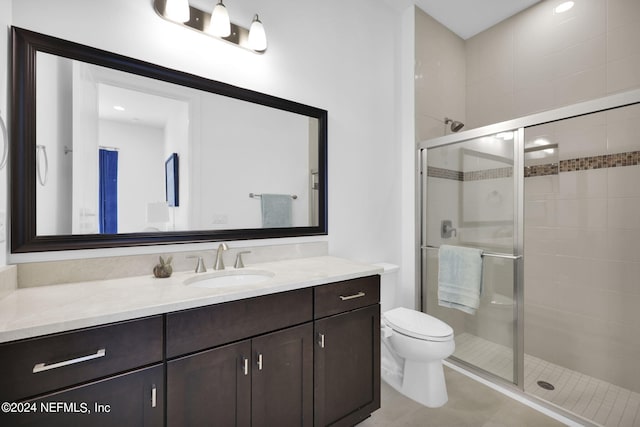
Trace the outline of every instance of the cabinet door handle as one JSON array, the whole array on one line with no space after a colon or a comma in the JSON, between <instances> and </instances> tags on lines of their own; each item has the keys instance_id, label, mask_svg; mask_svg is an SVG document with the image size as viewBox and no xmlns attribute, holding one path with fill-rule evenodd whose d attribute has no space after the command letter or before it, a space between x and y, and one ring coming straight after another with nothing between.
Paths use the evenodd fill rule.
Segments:
<instances>
[{"instance_id":1,"label":"cabinet door handle","mask_svg":"<svg viewBox=\"0 0 640 427\"><path fill-rule=\"evenodd\" d=\"M262 370L263 368L263 355L260 353L259 352L257 362L258 370Z\"/></svg>"},{"instance_id":2,"label":"cabinet door handle","mask_svg":"<svg viewBox=\"0 0 640 427\"><path fill-rule=\"evenodd\" d=\"M319 335L318 333L318 343L320 347L321 348L325 348L325 334L320 333Z\"/></svg>"},{"instance_id":3,"label":"cabinet door handle","mask_svg":"<svg viewBox=\"0 0 640 427\"><path fill-rule=\"evenodd\" d=\"M249 359L247 358L243 358L243 372L245 376L249 374Z\"/></svg>"},{"instance_id":4,"label":"cabinet door handle","mask_svg":"<svg viewBox=\"0 0 640 427\"><path fill-rule=\"evenodd\" d=\"M106 355L106 351L103 347L103 349L99 349L96 353L84 356L51 364L41 363L36 364L33 369L33 374L49 370L71 365L103 357Z\"/></svg>"},{"instance_id":5,"label":"cabinet door handle","mask_svg":"<svg viewBox=\"0 0 640 427\"><path fill-rule=\"evenodd\" d=\"M363 297L367 294L361 291L356 294L345 296L341 295L338 297L342 300L340 301L345 301L357 298Z\"/></svg>"},{"instance_id":6,"label":"cabinet door handle","mask_svg":"<svg viewBox=\"0 0 640 427\"><path fill-rule=\"evenodd\" d=\"M157 391L156 386L154 383L151 390L151 404L152 408L155 408L157 405Z\"/></svg>"}]
</instances>

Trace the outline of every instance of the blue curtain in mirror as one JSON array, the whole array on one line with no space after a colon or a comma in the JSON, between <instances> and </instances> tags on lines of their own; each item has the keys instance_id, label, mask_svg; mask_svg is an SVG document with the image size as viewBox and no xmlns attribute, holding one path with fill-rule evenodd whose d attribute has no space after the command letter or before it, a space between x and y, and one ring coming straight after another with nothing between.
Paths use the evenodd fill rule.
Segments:
<instances>
[{"instance_id":1,"label":"blue curtain in mirror","mask_svg":"<svg viewBox=\"0 0 640 427\"><path fill-rule=\"evenodd\" d=\"M117 218L118 214L118 193L117 189L118 179L118 152L113 150L99 149L99 232L102 234L117 234L118 224Z\"/></svg>"}]
</instances>

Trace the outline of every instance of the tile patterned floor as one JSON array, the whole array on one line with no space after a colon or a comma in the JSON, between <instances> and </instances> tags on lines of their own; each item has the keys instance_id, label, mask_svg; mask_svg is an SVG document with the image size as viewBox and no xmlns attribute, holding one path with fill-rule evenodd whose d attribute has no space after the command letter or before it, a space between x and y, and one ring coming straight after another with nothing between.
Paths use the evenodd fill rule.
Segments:
<instances>
[{"instance_id":1,"label":"tile patterned floor","mask_svg":"<svg viewBox=\"0 0 640 427\"><path fill-rule=\"evenodd\" d=\"M428 408L406 397L387 384L383 380L381 388L381 408L372 414L372 416L360 423L357 427L562 427L563 424L541 413L494 390L479 382L449 368L445 366L445 376L448 390L449 400L442 408Z\"/></svg>"},{"instance_id":2,"label":"tile patterned floor","mask_svg":"<svg viewBox=\"0 0 640 427\"><path fill-rule=\"evenodd\" d=\"M525 354L525 391L603 426L610 427L640 427L640 394L562 367L532 356ZM485 369L504 378L512 378L512 349L465 333L456 336L456 349L455 356L470 363ZM554 384L555 390L545 390L536 384L540 379Z\"/></svg>"}]
</instances>

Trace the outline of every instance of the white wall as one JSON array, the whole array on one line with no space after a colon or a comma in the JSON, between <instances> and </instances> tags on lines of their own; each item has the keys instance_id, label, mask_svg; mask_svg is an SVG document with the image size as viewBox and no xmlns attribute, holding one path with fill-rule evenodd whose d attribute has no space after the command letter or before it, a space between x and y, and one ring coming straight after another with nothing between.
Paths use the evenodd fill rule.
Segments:
<instances>
[{"instance_id":1,"label":"white wall","mask_svg":"<svg viewBox=\"0 0 640 427\"><path fill-rule=\"evenodd\" d=\"M41 119L37 121L36 132L37 144L44 147L36 153L40 174L36 184L36 203L44 208L37 211L36 220L36 231L38 235L71 234L72 230L71 187L72 156L65 149L72 149L71 143L73 139L71 134L72 86L72 71L70 62L48 54L39 54L38 59L39 65L36 86L41 89L37 92L36 115Z\"/></svg>"},{"instance_id":2,"label":"white wall","mask_svg":"<svg viewBox=\"0 0 640 427\"><path fill-rule=\"evenodd\" d=\"M262 227L260 198L249 198L249 193L272 193L298 195L298 199L292 200L292 225L299 227L308 225L308 201L309 197L308 152L309 119L304 116L224 97L204 97L202 101L202 118L201 125L203 137L198 158L193 159L192 164L197 174L194 178L201 186L196 194L201 195L199 211L201 217L199 222L194 222L192 227L197 229L256 228ZM251 126L247 126L247 118L251 118Z\"/></svg>"},{"instance_id":3,"label":"white wall","mask_svg":"<svg viewBox=\"0 0 640 427\"><path fill-rule=\"evenodd\" d=\"M395 60L401 38L401 14L382 0L369 0L306 2L248 0L227 5L233 20L248 25L254 13L259 13L269 35L269 50L263 55L253 54L163 20L153 10L150 1L113 0L108 2L80 0L57 1L54 8L49 0L14 0L12 24L158 64L326 109L329 113L329 248L331 254L367 261L388 261L402 264L401 255L406 249L401 249L401 205L414 203L402 196L401 183L407 181L407 172L401 170L401 150L408 154L408 147L401 148L397 92L400 67ZM410 238L412 254L414 235Z\"/></svg>"}]
</instances>

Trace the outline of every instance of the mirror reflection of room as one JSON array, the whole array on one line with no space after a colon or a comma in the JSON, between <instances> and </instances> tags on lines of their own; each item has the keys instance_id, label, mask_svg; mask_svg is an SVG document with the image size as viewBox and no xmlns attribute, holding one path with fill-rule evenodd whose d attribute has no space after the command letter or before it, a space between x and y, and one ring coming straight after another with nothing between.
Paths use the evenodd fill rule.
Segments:
<instances>
[{"instance_id":1,"label":"mirror reflection of room","mask_svg":"<svg viewBox=\"0 0 640 427\"><path fill-rule=\"evenodd\" d=\"M39 236L81 234L113 234L147 232L313 226L318 224L317 174L318 166L318 124L315 118L56 56L42 52L37 52L37 142L36 171L41 175L46 174L46 183L39 179L36 184L36 229ZM169 176L164 163L174 154L182 164L175 176L176 190L168 187ZM179 196L180 204L170 202L175 193Z\"/></svg>"}]
</instances>

